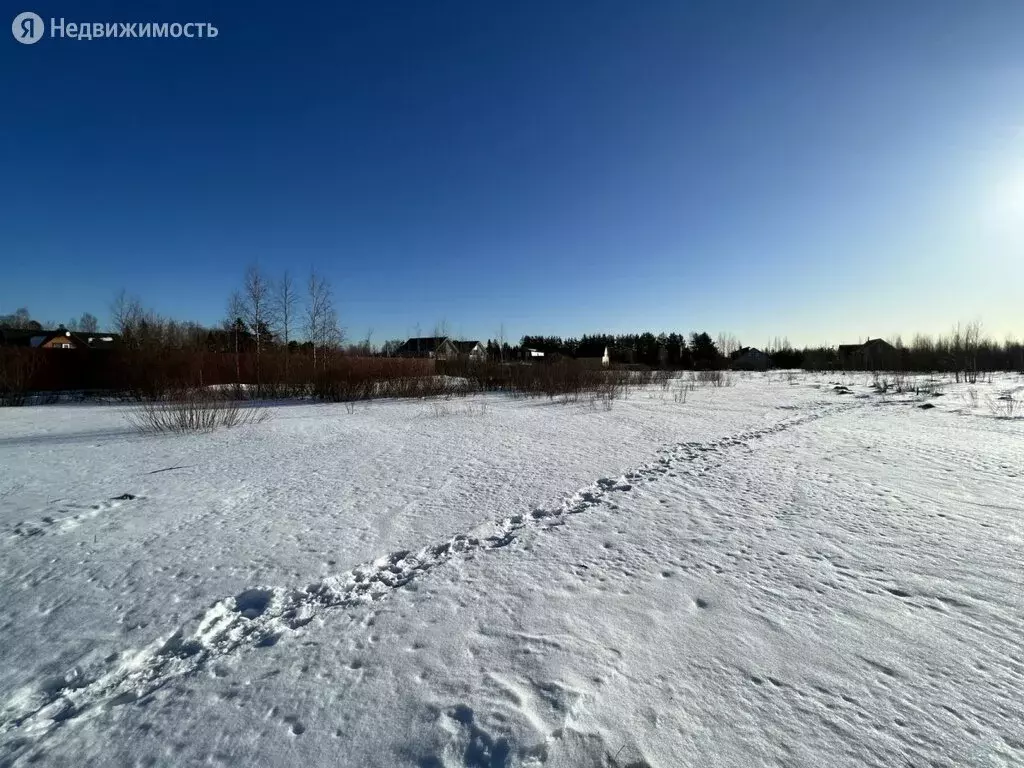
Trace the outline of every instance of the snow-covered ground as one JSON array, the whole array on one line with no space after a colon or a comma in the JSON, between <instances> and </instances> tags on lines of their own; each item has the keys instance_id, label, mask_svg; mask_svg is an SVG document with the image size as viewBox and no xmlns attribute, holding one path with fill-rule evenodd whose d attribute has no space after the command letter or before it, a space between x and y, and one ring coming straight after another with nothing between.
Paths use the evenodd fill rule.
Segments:
<instances>
[{"instance_id":1,"label":"snow-covered ground","mask_svg":"<svg viewBox=\"0 0 1024 768\"><path fill-rule=\"evenodd\" d=\"M1005 375L975 385L940 383L941 395L876 393L870 375L735 376L735 387L708 387L635 390L611 408L486 397L427 402L279 406L265 423L204 435L153 437L128 432L120 406L64 405L0 410L0 765L190 765L493 766L1024 765L1024 418L1000 418L1005 396L1024 397L1024 377Z\"/></svg>"}]
</instances>

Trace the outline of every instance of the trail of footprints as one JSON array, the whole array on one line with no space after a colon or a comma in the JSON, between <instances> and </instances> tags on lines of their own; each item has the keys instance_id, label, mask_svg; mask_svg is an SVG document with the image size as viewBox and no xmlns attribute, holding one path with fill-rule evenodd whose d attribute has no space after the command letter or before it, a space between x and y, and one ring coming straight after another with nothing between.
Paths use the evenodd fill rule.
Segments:
<instances>
[{"instance_id":1,"label":"trail of footprints","mask_svg":"<svg viewBox=\"0 0 1024 768\"><path fill-rule=\"evenodd\" d=\"M416 578L458 556L501 548L515 542L518 532L529 528L545 530L563 525L569 516L582 513L602 502L615 509L615 498L630 491L635 484L655 482L665 474L703 474L719 466L724 453L754 441L856 406L826 406L817 410L776 424L705 443L688 442L663 450L659 458L616 479L605 477L571 495L554 508L539 508L491 522L418 551L396 551L341 575L329 577L301 588L255 587L218 602L172 634L144 648L109 657L101 668L89 671L74 668L62 677L20 689L0 709L0 759L32 746L26 736L39 737L65 721L94 715L100 706L113 707L140 701L176 678L187 675L223 657L245 649L271 646L328 610L363 605L381 599Z\"/></svg>"},{"instance_id":2,"label":"trail of footprints","mask_svg":"<svg viewBox=\"0 0 1024 768\"><path fill-rule=\"evenodd\" d=\"M9 539L18 540L45 535L66 533L78 527L87 521L97 517L104 513L118 508L126 502L133 501L140 497L130 493L126 493L87 506L74 503L67 503L60 507L57 513L43 516L37 521L23 521L16 524L9 530Z\"/></svg>"}]
</instances>

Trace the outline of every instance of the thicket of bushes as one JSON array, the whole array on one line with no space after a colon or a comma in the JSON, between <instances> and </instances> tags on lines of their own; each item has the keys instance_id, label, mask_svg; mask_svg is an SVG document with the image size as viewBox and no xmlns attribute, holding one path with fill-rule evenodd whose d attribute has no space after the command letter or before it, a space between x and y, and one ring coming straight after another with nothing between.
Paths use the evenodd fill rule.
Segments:
<instances>
[{"instance_id":1,"label":"thicket of bushes","mask_svg":"<svg viewBox=\"0 0 1024 768\"><path fill-rule=\"evenodd\" d=\"M570 359L543 365L490 362L436 362L432 360L331 355L285 354L280 350L238 354L145 348L107 351L0 349L0 405L19 405L30 401L30 396L44 393L44 398L70 392L80 397L109 397L133 401L175 400L183 392L215 388L231 389L253 399L315 398L335 402L350 402L383 397L453 397L485 392L505 392L514 396L545 396L574 402L584 396L612 401L630 386L646 384L665 372L599 369Z\"/></svg>"},{"instance_id":2,"label":"thicket of bushes","mask_svg":"<svg viewBox=\"0 0 1024 768\"><path fill-rule=\"evenodd\" d=\"M545 396L571 402L586 397L611 401L629 386L644 384L668 373L641 365L602 367L594 361L562 357L535 364L491 361L475 363L344 355L335 349L277 345L240 345L241 352L224 351L235 336L226 330L224 339L208 348L142 342L138 337L114 350L48 350L0 347L0 405L16 405L56 398L56 393L75 393L80 397L100 396L139 401L166 400L178 391L242 385L247 396L266 399L313 398L338 402L352 402L380 397L449 397L481 392L505 392L513 396ZM1000 370L1024 370L1024 345L1013 342L1000 344L981 338L975 327L935 340L919 336L906 348L900 343L885 370L904 372L947 372L974 382L981 373ZM832 371L842 367L834 349L793 349L786 347L771 352L773 367ZM709 376L729 364L728 357L702 358ZM693 343L717 354L717 346L703 333Z\"/></svg>"}]
</instances>

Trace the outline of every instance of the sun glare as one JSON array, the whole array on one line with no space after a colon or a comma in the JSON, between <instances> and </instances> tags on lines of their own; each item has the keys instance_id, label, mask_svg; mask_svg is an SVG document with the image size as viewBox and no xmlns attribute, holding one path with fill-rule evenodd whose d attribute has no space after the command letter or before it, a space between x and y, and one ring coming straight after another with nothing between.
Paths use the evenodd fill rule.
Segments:
<instances>
[{"instance_id":1,"label":"sun glare","mask_svg":"<svg viewBox=\"0 0 1024 768\"><path fill-rule=\"evenodd\" d=\"M996 186L987 207L990 220L992 224L1001 228L1009 227L1014 228L1024 227L1024 168L1017 173L1012 175Z\"/></svg>"}]
</instances>

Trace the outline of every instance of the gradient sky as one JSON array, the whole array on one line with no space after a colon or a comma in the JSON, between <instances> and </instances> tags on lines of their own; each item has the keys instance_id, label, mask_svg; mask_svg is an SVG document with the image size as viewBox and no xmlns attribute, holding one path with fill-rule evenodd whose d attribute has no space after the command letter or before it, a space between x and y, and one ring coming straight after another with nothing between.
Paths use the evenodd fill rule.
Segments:
<instances>
[{"instance_id":1,"label":"gradient sky","mask_svg":"<svg viewBox=\"0 0 1024 768\"><path fill-rule=\"evenodd\" d=\"M23 9L72 21L209 21L220 29L216 40L44 40L23 46L6 33L0 48L0 315L26 305L35 317L62 322L89 310L106 322L111 297L122 287L162 314L216 324L249 263L275 276L288 267L301 278L313 265L332 280L342 324L355 339L372 327L374 341L431 331L443 319L451 332L472 338L548 334L643 330L730 332L754 346L780 335L800 344L948 330L954 323L978 320L996 338L1024 334L1024 2L985 0L743 2L441 1L340 0L318 8L270 3L71 2L3 3L10 20Z\"/></svg>"}]
</instances>

